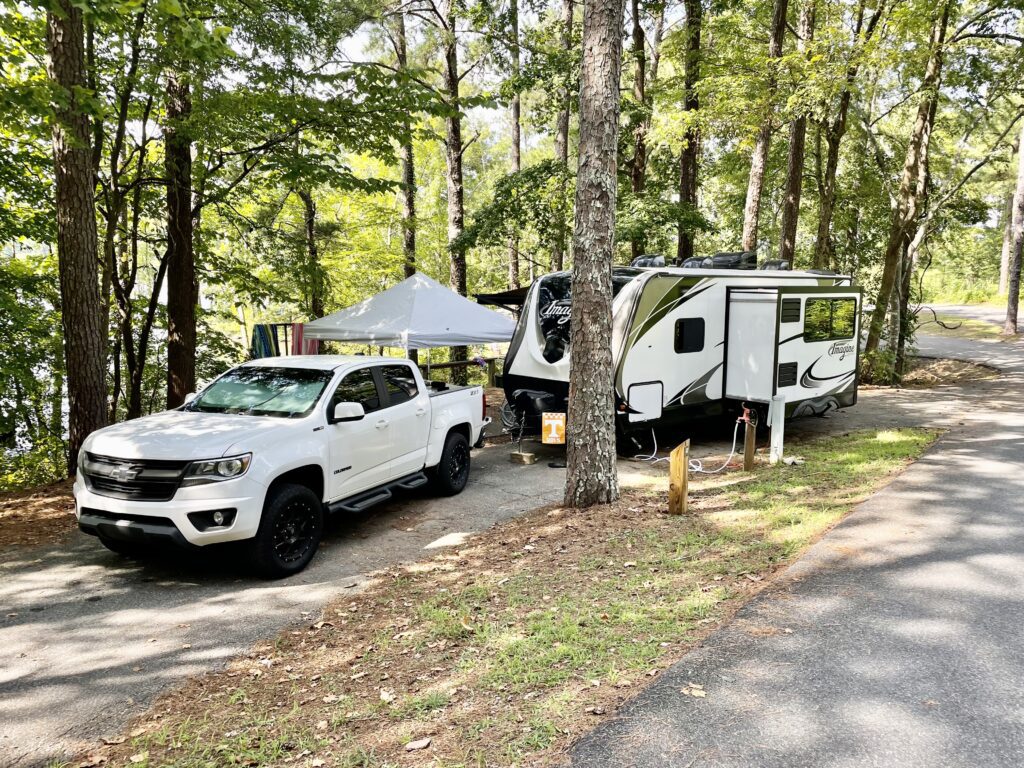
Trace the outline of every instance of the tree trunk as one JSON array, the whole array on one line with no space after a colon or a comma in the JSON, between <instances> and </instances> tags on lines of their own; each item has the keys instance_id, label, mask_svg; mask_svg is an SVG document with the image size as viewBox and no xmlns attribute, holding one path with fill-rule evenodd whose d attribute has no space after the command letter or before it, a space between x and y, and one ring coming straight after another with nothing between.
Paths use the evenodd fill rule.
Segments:
<instances>
[{"instance_id":1,"label":"tree trunk","mask_svg":"<svg viewBox=\"0 0 1024 768\"><path fill-rule=\"evenodd\" d=\"M832 248L831 229L836 197L836 182L841 141L846 131L848 115L853 89L859 72L860 60L860 48L870 40L884 12L884 4L880 4L864 29L865 0L859 0L854 31L854 49L850 63L847 68L844 87L840 94L835 118L824 126L827 149L826 165L819 187L819 216L814 254L812 260L812 268L825 269L835 262Z\"/></svg>"},{"instance_id":2,"label":"tree trunk","mask_svg":"<svg viewBox=\"0 0 1024 768\"><path fill-rule=\"evenodd\" d=\"M1007 295L1010 259L1013 245L1013 219L1015 190L1011 190L1007 197L1003 215L1003 237L1001 253L998 291L998 295ZM1020 149L1020 141L1019 136L1011 146L1010 162L1011 166Z\"/></svg>"},{"instance_id":3,"label":"tree trunk","mask_svg":"<svg viewBox=\"0 0 1024 768\"><path fill-rule=\"evenodd\" d=\"M647 69L645 32L642 26L641 0L631 0L632 29L631 38L631 55L634 66L633 86L632 95L638 110L642 110L646 102L646 79ZM634 197L640 197L643 192L647 160L646 137L646 121L641 114L634 119L633 132L633 155L629 162L630 187ZM631 258L634 259L642 255L646 249L645 237L635 234L631 239Z\"/></svg>"},{"instance_id":4,"label":"tree trunk","mask_svg":"<svg viewBox=\"0 0 1024 768\"><path fill-rule=\"evenodd\" d=\"M416 190L415 159L411 120L408 114L403 114L402 139L399 152L401 171L403 254L403 274L406 279L416 274ZM395 44L398 69L405 71L408 67L408 56L405 15L400 13L396 18L395 33ZM418 350L408 350L410 360L418 362Z\"/></svg>"},{"instance_id":5,"label":"tree trunk","mask_svg":"<svg viewBox=\"0 0 1024 768\"><path fill-rule=\"evenodd\" d=\"M316 205L311 193L307 190L301 189L296 192L303 204L304 216L304 227L309 285L308 290L308 303L310 315L314 319L323 317L325 313L325 281L324 271L320 261L316 237Z\"/></svg>"},{"instance_id":6,"label":"tree trunk","mask_svg":"<svg viewBox=\"0 0 1024 768\"><path fill-rule=\"evenodd\" d=\"M1024 151L1018 151L1018 172L1014 197L1012 222L1013 238L1008 270L1007 310L1003 331L1008 334L1016 334L1018 329L1018 311L1021 273L1022 255L1024 248ZM1024 150L1024 127L1022 127L1019 140L1021 149Z\"/></svg>"},{"instance_id":7,"label":"tree trunk","mask_svg":"<svg viewBox=\"0 0 1024 768\"><path fill-rule=\"evenodd\" d=\"M684 69L684 91L683 104L689 119L680 158L679 196L680 204L695 210L697 206L698 178L698 165L700 142L700 132L696 122L699 105L699 98L696 88L700 75L702 7L702 0L685 0L684 38L686 46ZM677 259L679 263L694 256L694 233L680 220L677 243Z\"/></svg>"},{"instance_id":8,"label":"tree trunk","mask_svg":"<svg viewBox=\"0 0 1024 768\"><path fill-rule=\"evenodd\" d=\"M795 258L795 242L802 189L807 121L807 114L803 112L791 123L786 182L782 214L780 251L779 258L793 265ZM801 9L798 33L799 37L798 44L799 50L806 55L813 36L815 20L816 0L805 0Z\"/></svg>"},{"instance_id":9,"label":"tree trunk","mask_svg":"<svg viewBox=\"0 0 1024 768\"><path fill-rule=\"evenodd\" d=\"M774 107L773 103L777 86L777 64L782 54L783 40L786 29L786 19L789 0L775 0L769 42L769 52L766 112L756 138L752 158L745 203L742 238L742 250L753 251L757 249L758 230L764 181L767 168L768 155L774 119Z\"/></svg>"},{"instance_id":10,"label":"tree trunk","mask_svg":"<svg viewBox=\"0 0 1024 768\"><path fill-rule=\"evenodd\" d=\"M572 282L569 403L567 421L567 472L565 505L579 508L614 501L619 494L616 464L613 372L611 342L611 268L613 259L616 200L617 144L619 121L619 81L621 70L623 9L621 0L589 0L584 7L583 48L580 94L580 140L575 213L574 260Z\"/></svg>"},{"instance_id":11,"label":"tree trunk","mask_svg":"<svg viewBox=\"0 0 1024 768\"><path fill-rule=\"evenodd\" d=\"M561 106L557 119L554 147L555 158L562 166L562 177L559 182L559 203L565 205L567 193L566 177L568 166L568 156L571 98L567 82L569 78L568 72L565 77L565 81L559 89L559 99ZM563 270L565 258L566 232L563 215L557 220L554 240L552 244L552 253L551 268L553 272ZM574 8L573 0L562 0L562 28L561 41L563 49L568 53L572 48Z\"/></svg>"},{"instance_id":12,"label":"tree trunk","mask_svg":"<svg viewBox=\"0 0 1024 768\"><path fill-rule=\"evenodd\" d=\"M463 147L459 85L455 0L447 0L442 4L444 44L444 89L450 113L445 119L446 129L445 149L446 153L447 213L450 263L450 288L463 296L467 296L467 277L465 248L460 239L464 229ZM451 362L467 361L468 351L466 347L453 347L451 351ZM467 379L465 368L455 367L452 371L452 382L463 385Z\"/></svg>"},{"instance_id":13,"label":"tree trunk","mask_svg":"<svg viewBox=\"0 0 1024 768\"><path fill-rule=\"evenodd\" d=\"M517 89L512 98L511 107L512 173L521 172L521 99ZM510 21L512 41L510 46L511 74L518 90L518 79L520 72L520 59L518 5L518 0L511 0L510 7ZM509 288L519 288L521 284L519 273L519 236L514 234L509 240L508 249L508 280Z\"/></svg>"},{"instance_id":14,"label":"tree trunk","mask_svg":"<svg viewBox=\"0 0 1024 768\"><path fill-rule=\"evenodd\" d=\"M168 259L167 270L167 320L168 324L167 379L167 408L175 408L184 403L185 396L196 389L196 306L198 299L193 242L191 138L184 123L191 114L190 86L184 76L175 71L167 75L166 90L165 164L167 184Z\"/></svg>"},{"instance_id":15,"label":"tree trunk","mask_svg":"<svg viewBox=\"0 0 1024 768\"><path fill-rule=\"evenodd\" d=\"M52 126L58 266L61 300L61 314L69 406L68 470L71 476L76 472L79 448L88 434L106 424L105 329L100 326L100 302L93 170L90 149L89 120L81 108L81 95L85 88L84 30L82 9L68 0L57 0L57 9L47 14L48 78L67 98L56 106Z\"/></svg>"},{"instance_id":16,"label":"tree trunk","mask_svg":"<svg viewBox=\"0 0 1024 768\"><path fill-rule=\"evenodd\" d=\"M872 353L878 349L885 320L886 311L896 278L904 243L909 237L918 212L918 177L921 170L922 151L926 152L930 134L930 117L933 113L933 102L937 99L941 76L942 58L950 9L947 1L942 7L932 27L929 58L921 90L925 94L918 110L907 151L899 189L893 211L884 259L880 285L870 323L864 352Z\"/></svg>"}]
</instances>

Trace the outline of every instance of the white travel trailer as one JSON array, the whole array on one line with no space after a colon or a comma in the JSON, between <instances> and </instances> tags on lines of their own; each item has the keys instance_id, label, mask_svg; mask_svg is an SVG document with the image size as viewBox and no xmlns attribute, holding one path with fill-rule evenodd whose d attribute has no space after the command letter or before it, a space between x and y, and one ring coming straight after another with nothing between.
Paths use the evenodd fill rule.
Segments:
<instances>
[{"instance_id":1,"label":"white travel trailer","mask_svg":"<svg viewBox=\"0 0 1024 768\"><path fill-rule=\"evenodd\" d=\"M761 269L757 270L617 267L613 269L613 351L615 402L619 435L627 436L663 423L738 410L744 402L765 413L774 395L785 396L787 417L818 414L855 404L857 397L861 292L848 277L827 273ZM569 373L570 272L557 272L537 279L530 289L504 365L502 384L516 420L536 429L542 412L566 411Z\"/></svg>"}]
</instances>

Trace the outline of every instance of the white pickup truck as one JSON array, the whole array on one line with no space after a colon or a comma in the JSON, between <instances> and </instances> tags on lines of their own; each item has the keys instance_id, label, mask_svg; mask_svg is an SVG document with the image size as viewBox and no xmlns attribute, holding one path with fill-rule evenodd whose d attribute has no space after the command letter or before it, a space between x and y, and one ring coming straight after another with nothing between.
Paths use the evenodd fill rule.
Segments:
<instances>
[{"instance_id":1,"label":"white pickup truck","mask_svg":"<svg viewBox=\"0 0 1024 768\"><path fill-rule=\"evenodd\" d=\"M134 555L154 539L195 547L243 540L256 570L268 577L286 576L302 570L314 556L322 535L325 512L357 512L390 498L396 489L413 489L431 481L439 494L455 495L466 486L470 468L470 446L477 444L488 421L483 387L427 386L416 366L403 359L357 356L274 357L246 363L223 374L180 408L107 427L90 434L80 451L74 490L79 527L115 552Z\"/></svg>"}]
</instances>

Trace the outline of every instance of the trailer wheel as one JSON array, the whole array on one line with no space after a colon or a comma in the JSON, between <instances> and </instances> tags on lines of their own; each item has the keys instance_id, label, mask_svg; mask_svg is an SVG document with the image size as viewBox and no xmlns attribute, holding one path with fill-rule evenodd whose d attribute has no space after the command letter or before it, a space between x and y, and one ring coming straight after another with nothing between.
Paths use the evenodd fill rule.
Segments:
<instances>
[{"instance_id":1,"label":"trailer wheel","mask_svg":"<svg viewBox=\"0 0 1024 768\"><path fill-rule=\"evenodd\" d=\"M267 496L260 525L256 536L249 544L250 561L258 573L265 578L280 578L295 574L304 569L315 555L322 537L324 521L322 503L313 491L302 485L288 483L272 487Z\"/></svg>"},{"instance_id":2,"label":"trailer wheel","mask_svg":"<svg viewBox=\"0 0 1024 768\"><path fill-rule=\"evenodd\" d=\"M465 436L459 432L451 432L447 436L439 463L433 473L433 481L435 489L442 496L452 496L461 492L467 484L470 470L471 460L469 444Z\"/></svg>"}]
</instances>

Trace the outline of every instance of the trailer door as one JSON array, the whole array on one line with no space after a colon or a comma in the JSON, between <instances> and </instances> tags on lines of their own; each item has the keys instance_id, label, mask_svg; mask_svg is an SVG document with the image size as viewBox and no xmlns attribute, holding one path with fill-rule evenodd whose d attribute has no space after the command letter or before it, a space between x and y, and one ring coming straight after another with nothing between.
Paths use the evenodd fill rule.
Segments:
<instances>
[{"instance_id":1,"label":"trailer door","mask_svg":"<svg viewBox=\"0 0 1024 768\"><path fill-rule=\"evenodd\" d=\"M766 403L771 401L773 391L779 293L777 289L758 289L732 288L727 290L727 307L725 397L732 399Z\"/></svg>"}]
</instances>

